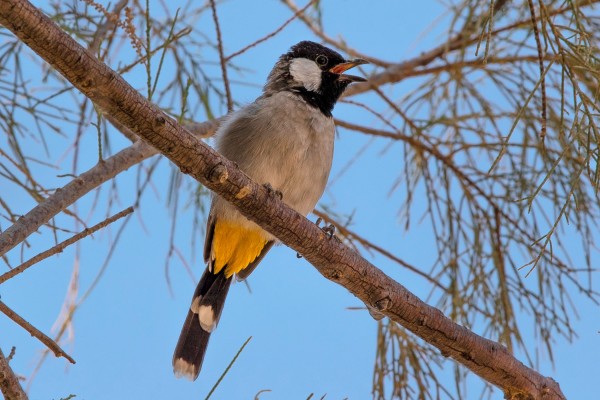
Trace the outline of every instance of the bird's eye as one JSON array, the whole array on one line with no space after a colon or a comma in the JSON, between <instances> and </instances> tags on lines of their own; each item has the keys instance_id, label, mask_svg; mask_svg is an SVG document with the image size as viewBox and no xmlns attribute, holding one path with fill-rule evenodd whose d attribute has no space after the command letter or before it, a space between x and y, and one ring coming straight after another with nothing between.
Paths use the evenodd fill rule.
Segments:
<instances>
[{"instance_id":1,"label":"bird's eye","mask_svg":"<svg viewBox=\"0 0 600 400\"><path fill-rule=\"evenodd\" d=\"M319 66L323 66L327 65L328 61L328 59L326 56L322 55L318 55L315 60L315 61Z\"/></svg>"}]
</instances>

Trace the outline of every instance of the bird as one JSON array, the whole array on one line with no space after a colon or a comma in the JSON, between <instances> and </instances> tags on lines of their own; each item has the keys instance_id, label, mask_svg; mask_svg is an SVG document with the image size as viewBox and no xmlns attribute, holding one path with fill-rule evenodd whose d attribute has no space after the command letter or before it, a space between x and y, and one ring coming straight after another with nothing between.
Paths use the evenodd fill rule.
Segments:
<instances>
[{"instance_id":1,"label":"bird","mask_svg":"<svg viewBox=\"0 0 600 400\"><path fill-rule=\"evenodd\" d=\"M220 125L216 133L216 150L234 163L252 179L280 195L285 203L304 216L311 212L324 192L332 164L335 130L332 112L337 100L352 82L366 82L365 78L344 73L349 69L368 62L362 59L345 60L338 52L312 41L300 41L280 57L268 76L263 92L255 101L228 115ZM217 195L213 195L207 224L204 248L205 270L195 290L172 360L174 375L194 381L199 375L210 337L220 318L230 286L234 278L239 281L247 278L277 241L275 237L244 216L233 206Z\"/></svg>"}]
</instances>

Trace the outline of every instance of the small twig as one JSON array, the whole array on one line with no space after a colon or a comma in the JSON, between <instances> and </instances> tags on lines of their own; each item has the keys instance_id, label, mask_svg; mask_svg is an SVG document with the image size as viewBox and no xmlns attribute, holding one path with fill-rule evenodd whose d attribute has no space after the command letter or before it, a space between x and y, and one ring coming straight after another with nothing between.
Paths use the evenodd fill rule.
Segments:
<instances>
[{"instance_id":1,"label":"small twig","mask_svg":"<svg viewBox=\"0 0 600 400\"><path fill-rule=\"evenodd\" d=\"M114 29L118 26L119 15L122 10L127 4L128 0L121 0L114 5L112 11L108 12L107 10L102 11L106 18L105 22L97 27L96 31L89 45L88 44L88 49L94 54L98 54L102 43L105 39L108 32Z\"/></svg>"},{"instance_id":2,"label":"small twig","mask_svg":"<svg viewBox=\"0 0 600 400\"><path fill-rule=\"evenodd\" d=\"M379 120L390 128L394 130L398 131L398 128L381 113L376 111L376 110L369 106L363 103L351 100L344 99L343 102L345 103L354 105L364 109L379 119Z\"/></svg>"},{"instance_id":3,"label":"small twig","mask_svg":"<svg viewBox=\"0 0 600 400\"><path fill-rule=\"evenodd\" d=\"M216 389L237 359L246 346L252 338L252 336L250 336L243 344L222 374L214 385L211 390L208 394L206 398L206 400L208 400L213 393Z\"/></svg>"},{"instance_id":4,"label":"small twig","mask_svg":"<svg viewBox=\"0 0 600 400\"><path fill-rule=\"evenodd\" d=\"M490 8L489 15L487 16L483 26L481 34L476 46L475 55L478 56L480 47L483 38L487 33L486 40L486 44L484 53L482 61L483 64L486 64L488 58L491 38L491 34L493 29L493 24L495 4L495 0L491 0L490 4ZM485 28L487 23L487 29Z\"/></svg>"},{"instance_id":5,"label":"small twig","mask_svg":"<svg viewBox=\"0 0 600 400\"><path fill-rule=\"evenodd\" d=\"M101 25L98 30L99 32L98 39L104 35L103 28L105 26L110 29L114 29L114 26L118 26L126 33L130 40L133 48L135 49L137 54L141 57L142 53L141 51L144 45L139 37L137 37L133 23L133 16L130 8L125 7L125 11L126 17L124 22L120 20L118 15L124 5L117 4L114 9L114 12L110 12L104 8L101 4L92 0L81 0L92 7L98 12L103 14L110 22L105 25ZM99 44L95 44L96 39L95 37L90 45L90 50L95 50Z\"/></svg>"},{"instance_id":6,"label":"small twig","mask_svg":"<svg viewBox=\"0 0 600 400\"><path fill-rule=\"evenodd\" d=\"M316 0L310 0L303 8L296 11L293 16L286 21L278 28L274 31L260 39L246 46L240 50L230 55L225 58L225 62L229 61L235 57L260 44L273 37L283 30L284 28L306 11L308 7L315 3Z\"/></svg>"},{"instance_id":7,"label":"small twig","mask_svg":"<svg viewBox=\"0 0 600 400\"><path fill-rule=\"evenodd\" d=\"M302 13L298 15L300 18L311 31L325 42L344 51L353 57L356 57L369 60L371 64L386 68L393 66L393 64L366 54L361 53L350 47L344 42L333 38L329 36L318 26L305 15ZM296 5L292 0L281 0L285 5L293 11L297 13L300 11Z\"/></svg>"},{"instance_id":8,"label":"small twig","mask_svg":"<svg viewBox=\"0 0 600 400\"><path fill-rule=\"evenodd\" d=\"M6 356L6 360L9 362L11 361L14 356L16 352L16 348L14 345L11 349L11 350L9 354L7 358Z\"/></svg>"},{"instance_id":9,"label":"small twig","mask_svg":"<svg viewBox=\"0 0 600 400\"><path fill-rule=\"evenodd\" d=\"M540 85L542 101L541 122L542 124L540 134L540 138L543 140L546 134L547 120L547 106L546 91L545 78L543 58L544 58L543 53L538 27L537 26L535 10L533 0L528 0L529 8L530 9L531 21L535 39L538 53L538 57L540 73L541 84ZM541 14L540 17L541 20Z\"/></svg>"},{"instance_id":10,"label":"small twig","mask_svg":"<svg viewBox=\"0 0 600 400\"><path fill-rule=\"evenodd\" d=\"M159 152L155 149L139 139L137 142L105 160L102 164L97 164L89 170L81 174L66 185L55 191L26 214L22 216L11 226L0 234L0 257L20 243L59 213L66 212L68 207L87 193L131 167L140 163ZM200 138L210 137L216 130L221 119L199 123L191 123L185 125L193 134ZM112 118L109 114L105 114L107 120L128 137L136 139L136 134Z\"/></svg>"},{"instance_id":11,"label":"small twig","mask_svg":"<svg viewBox=\"0 0 600 400\"><path fill-rule=\"evenodd\" d=\"M227 69L226 65L227 61L224 56L222 39L219 22L216 9L215 0L210 0L211 7L212 11L213 20L214 20L217 38L217 42L222 74L224 82L225 89L227 101L227 107L230 113L233 109L233 101L230 89L229 81L227 75Z\"/></svg>"},{"instance_id":12,"label":"small twig","mask_svg":"<svg viewBox=\"0 0 600 400\"><path fill-rule=\"evenodd\" d=\"M260 400L259 397L262 393L268 393L273 391L270 389L262 389L255 395L254 400ZM247 282L247 280L243 281L246 282Z\"/></svg>"},{"instance_id":13,"label":"small twig","mask_svg":"<svg viewBox=\"0 0 600 400\"><path fill-rule=\"evenodd\" d=\"M27 396L20 384L16 375L10 366L8 361L14 352L14 346L8 359L4 357L4 355L0 348L0 390L6 400L27 400Z\"/></svg>"},{"instance_id":14,"label":"small twig","mask_svg":"<svg viewBox=\"0 0 600 400\"><path fill-rule=\"evenodd\" d=\"M28 322L7 306L0 300L0 311L28 332L40 341L58 357L63 357L73 364L76 363L74 359L61 349L59 345L49 337L33 326Z\"/></svg>"},{"instance_id":15,"label":"small twig","mask_svg":"<svg viewBox=\"0 0 600 400\"><path fill-rule=\"evenodd\" d=\"M21 273L33 265L53 255L63 251L68 246L80 240L85 237L90 235L102 228L133 212L133 207L128 207L128 208L106 219L90 228L86 228L81 232L51 248L35 256L19 266L14 268L0 276L0 284Z\"/></svg>"},{"instance_id":16,"label":"small twig","mask_svg":"<svg viewBox=\"0 0 600 400\"><path fill-rule=\"evenodd\" d=\"M416 125L414 121L393 101L377 86L373 86L373 91L393 110L406 122L413 131L413 136L422 132L422 129Z\"/></svg>"},{"instance_id":17,"label":"small twig","mask_svg":"<svg viewBox=\"0 0 600 400\"><path fill-rule=\"evenodd\" d=\"M473 188L475 192L483 197L492 206L495 211L498 211L503 218L510 223L513 228L524 235L537 246L542 246L537 242L537 238L519 224L517 220L512 217L502 210L499 205L491 195L486 192L451 160L451 156L443 154L437 147L429 145L419 140L413 135L407 135L366 127L340 120L336 120L336 125L376 136L381 136L403 141L414 147L430 154L449 168L460 180L461 184ZM412 129L419 129L415 125ZM408 124L413 121L407 120ZM395 107L397 111L402 111Z\"/></svg>"}]
</instances>

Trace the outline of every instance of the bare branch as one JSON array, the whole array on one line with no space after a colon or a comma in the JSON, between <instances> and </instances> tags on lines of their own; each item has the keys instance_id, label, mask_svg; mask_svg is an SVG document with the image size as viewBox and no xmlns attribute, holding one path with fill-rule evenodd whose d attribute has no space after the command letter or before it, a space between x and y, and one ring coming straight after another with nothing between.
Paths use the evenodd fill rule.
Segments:
<instances>
[{"instance_id":1,"label":"bare branch","mask_svg":"<svg viewBox=\"0 0 600 400\"><path fill-rule=\"evenodd\" d=\"M223 81L225 88L226 95L227 101L227 108L230 113L233 109L233 101L229 82L227 72L227 60L224 55L223 45L221 31L215 3L215 0L210 0L211 9L217 37L217 45L218 49Z\"/></svg>"},{"instance_id":2,"label":"bare branch","mask_svg":"<svg viewBox=\"0 0 600 400\"><path fill-rule=\"evenodd\" d=\"M363 84L353 85L346 90L345 95L351 96L366 92L375 87L379 87L386 84L398 82L406 78L410 72L416 70L417 68L426 66L435 60L452 51L477 43L479 37L475 33L470 26L465 26L462 31L448 41L412 59L387 67L381 72L370 76L368 82ZM517 27L526 25L531 23L531 19L525 19L512 24L499 28L489 34L490 38L500 33ZM547 14L553 16L563 14L571 10L571 6L566 6ZM494 13L497 13L502 6L508 2L505 1L496 1ZM599 2L600 0L591 0L584 5L589 5Z\"/></svg>"},{"instance_id":3,"label":"bare branch","mask_svg":"<svg viewBox=\"0 0 600 400\"><path fill-rule=\"evenodd\" d=\"M316 0L310 0L303 8L296 11L292 17L287 20L278 28L272 32L239 50L233 53L225 58L225 63L236 57L242 54L248 50L264 42L273 37L283 30L288 25L296 19L300 15L304 13L308 7L315 3Z\"/></svg>"},{"instance_id":4,"label":"bare branch","mask_svg":"<svg viewBox=\"0 0 600 400\"><path fill-rule=\"evenodd\" d=\"M4 313L8 317L45 345L49 349L54 353L56 357L65 357L70 363L75 364L75 360L60 348L60 347L56 342L32 325L11 309L4 303L0 300L0 312Z\"/></svg>"},{"instance_id":5,"label":"bare branch","mask_svg":"<svg viewBox=\"0 0 600 400\"><path fill-rule=\"evenodd\" d=\"M108 12L105 13L106 19L105 23L100 26L95 33L93 38L88 47L91 52L96 53L99 51L102 42L105 38L108 32L118 26L118 22L117 18L121 11L127 4L129 0L121 0L114 5L112 10L109 14Z\"/></svg>"},{"instance_id":6,"label":"bare branch","mask_svg":"<svg viewBox=\"0 0 600 400\"><path fill-rule=\"evenodd\" d=\"M33 257L22 264L1 275L0 276L0 284L1 284L24 271L33 265L53 255L63 251L67 247L72 244L114 222L123 217L132 213L133 211L133 207L128 207L128 208L106 219L90 228L86 228L81 232L51 248Z\"/></svg>"},{"instance_id":7,"label":"bare branch","mask_svg":"<svg viewBox=\"0 0 600 400\"><path fill-rule=\"evenodd\" d=\"M537 48L538 53L540 74L541 83L540 83L542 108L541 115L541 120L542 124L540 132L540 138L542 139L546 136L547 118L547 107L546 88L544 66L543 57L544 59L544 51L543 51L539 33L533 0L528 0L529 7L531 16L531 23L533 28L535 40Z\"/></svg>"},{"instance_id":8,"label":"bare branch","mask_svg":"<svg viewBox=\"0 0 600 400\"><path fill-rule=\"evenodd\" d=\"M32 233L56 215L67 208L77 200L101 184L111 179L129 168L158 153L156 149L139 140L131 146L104 160L89 170L83 173L62 188L58 189L50 196L18 220L11 226L0 234L0 257L21 242ZM216 128L218 120L199 124L190 125L191 129L197 133L198 137L209 136ZM108 119L122 131L128 132L131 137L135 137L135 134L121 124L111 118Z\"/></svg>"},{"instance_id":9,"label":"bare branch","mask_svg":"<svg viewBox=\"0 0 600 400\"><path fill-rule=\"evenodd\" d=\"M325 42L346 52L351 56L369 60L372 64L386 68L392 66L393 64L359 52L356 50L350 47L344 42L336 40L329 36L304 14L303 10L300 10L292 0L282 0L282 2L298 15L302 21L306 24L311 31Z\"/></svg>"}]
</instances>

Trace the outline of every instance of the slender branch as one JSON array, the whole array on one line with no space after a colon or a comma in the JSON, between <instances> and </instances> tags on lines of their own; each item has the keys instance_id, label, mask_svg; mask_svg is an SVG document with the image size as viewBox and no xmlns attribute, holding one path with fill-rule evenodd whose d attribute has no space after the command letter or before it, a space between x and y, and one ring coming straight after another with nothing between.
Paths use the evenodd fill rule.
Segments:
<instances>
[{"instance_id":1,"label":"slender branch","mask_svg":"<svg viewBox=\"0 0 600 400\"><path fill-rule=\"evenodd\" d=\"M210 0L210 4L211 6L213 19L215 26L217 38L217 43L220 62L225 89L227 101L227 108L230 113L233 109L233 101L231 93L230 86L227 73L227 61L224 55L222 39L221 31L215 3L215 0Z\"/></svg>"},{"instance_id":2,"label":"slender branch","mask_svg":"<svg viewBox=\"0 0 600 400\"><path fill-rule=\"evenodd\" d=\"M90 191L129 168L158 153L156 149L142 141L138 141L129 147L110 157L80 175L63 187L58 189L51 195L23 216L11 226L0 234L0 257L26 239L31 234L56 215L71 205ZM215 120L204 123L190 125L191 130L195 132L197 137L206 137L211 135L218 125L219 120ZM127 137L136 137L134 133L108 115L107 119L123 132L128 132Z\"/></svg>"},{"instance_id":3,"label":"slender branch","mask_svg":"<svg viewBox=\"0 0 600 400\"><path fill-rule=\"evenodd\" d=\"M233 53L225 58L225 63L236 57L242 54L248 50L264 42L278 34L280 32L300 15L304 13L308 7L315 3L316 0L310 0L303 8L296 11L292 17L287 20L278 28L272 32L265 36L246 46L240 50Z\"/></svg>"},{"instance_id":4,"label":"slender branch","mask_svg":"<svg viewBox=\"0 0 600 400\"><path fill-rule=\"evenodd\" d=\"M122 10L127 4L129 0L121 0L114 5L112 10L110 13L104 9L104 13L106 20L103 24L99 25L94 34L93 38L88 46L88 48L91 52L96 53L99 51L101 45L109 31L113 29L118 26L118 16Z\"/></svg>"},{"instance_id":5,"label":"slender branch","mask_svg":"<svg viewBox=\"0 0 600 400\"><path fill-rule=\"evenodd\" d=\"M32 325L1 301L0 302L0 312L4 313L8 317L45 345L49 349L54 353L56 357L65 357L70 363L75 364L75 360L64 351L60 347L56 342Z\"/></svg>"},{"instance_id":6,"label":"slender branch","mask_svg":"<svg viewBox=\"0 0 600 400\"><path fill-rule=\"evenodd\" d=\"M10 364L10 362L14 356L16 352L16 348L13 346L11 349L10 353L9 354L6 358L6 359Z\"/></svg>"},{"instance_id":7,"label":"slender branch","mask_svg":"<svg viewBox=\"0 0 600 400\"><path fill-rule=\"evenodd\" d=\"M301 215L287 206L271 191L251 180L236 165L202 143L156 106L150 103L118 75L88 52L36 8L25 0L5 0L0 3L0 22L55 68L81 92L99 105L118 121L157 148L180 168L236 207L243 214L305 257L326 278L345 287L367 305L379 311L436 347L446 356L451 357L487 381L503 389L507 398L524 398L565 399L557 383L522 364L500 344L477 335L447 318L436 308L429 306L348 247L328 235Z\"/></svg>"},{"instance_id":8,"label":"slender branch","mask_svg":"<svg viewBox=\"0 0 600 400\"><path fill-rule=\"evenodd\" d=\"M341 120L336 120L336 125L342 127L376 136L385 137L403 141L409 144L413 147L430 154L442 163L457 176L465 188L471 187L477 194L481 196L491 205L495 212L498 212L506 221L510 223L513 229L517 230L531 241L532 245L540 247L543 253L544 249L542 245L533 234L522 226L517 220L501 209L499 205L494 199L492 195L488 193L453 162L451 154L444 155L437 147L425 143L419 140L413 135L410 136L399 133L371 128L355 124ZM404 117L412 129L419 130L407 117L401 110L394 106L396 110ZM553 256L558 259L556 255Z\"/></svg>"},{"instance_id":9,"label":"slender branch","mask_svg":"<svg viewBox=\"0 0 600 400\"><path fill-rule=\"evenodd\" d=\"M292 0L281 0L285 5L297 14L299 17L313 33L325 42L346 52L351 56L369 60L372 64L383 67L389 67L393 65L392 63L361 53L350 47L342 41L336 40L329 36L300 10Z\"/></svg>"},{"instance_id":10,"label":"slender branch","mask_svg":"<svg viewBox=\"0 0 600 400\"><path fill-rule=\"evenodd\" d=\"M6 400L27 400L28 398L20 384L17 377L9 364L10 354L8 360L4 355L0 347L0 391Z\"/></svg>"},{"instance_id":11,"label":"slender branch","mask_svg":"<svg viewBox=\"0 0 600 400\"><path fill-rule=\"evenodd\" d=\"M0 284L4 283L7 280L21 273L30 267L49 257L62 251L67 247L85 237L90 235L121 218L133 212L133 207L128 207L128 208L106 219L90 228L86 228L81 232L51 248L33 257L22 264L1 275L0 276Z\"/></svg>"},{"instance_id":12,"label":"slender branch","mask_svg":"<svg viewBox=\"0 0 600 400\"><path fill-rule=\"evenodd\" d=\"M479 39L478 35L473 35L474 32L465 28L471 28L466 26L462 31L448 41L416 57L397 64L393 64L382 71L369 77L368 83L353 85L346 90L345 95L352 96L369 91L373 87L378 87L387 84L400 82L408 76L419 67L424 67L444 55L452 51L477 43ZM531 18L522 20L506 26L496 29L489 34L490 38L506 31L531 24ZM548 13L547 17L563 14L572 10L571 4ZM575 3L580 7L589 6L599 2L600 0L588 0ZM497 13L508 1L495 1L494 13ZM537 16L536 21L541 18Z\"/></svg>"},{"instance_id":13,"label":"slender branch","mask_svg":"<svg viewBox=\"0 0 600 400\"><path fill-rule=\"evenodd\" d=\"M540 138L544 140L547 128L547 109L546 88L544 66L543 57L544 59L544 52L542 48L539 31L536 20L535 8L532 0L528 0L529 10L530 8L531 21L538 53L538 58L541 83L540 82L542 108L541 115L541 120L542 124L540 132Z\"/></svg>"}]
</instances>

